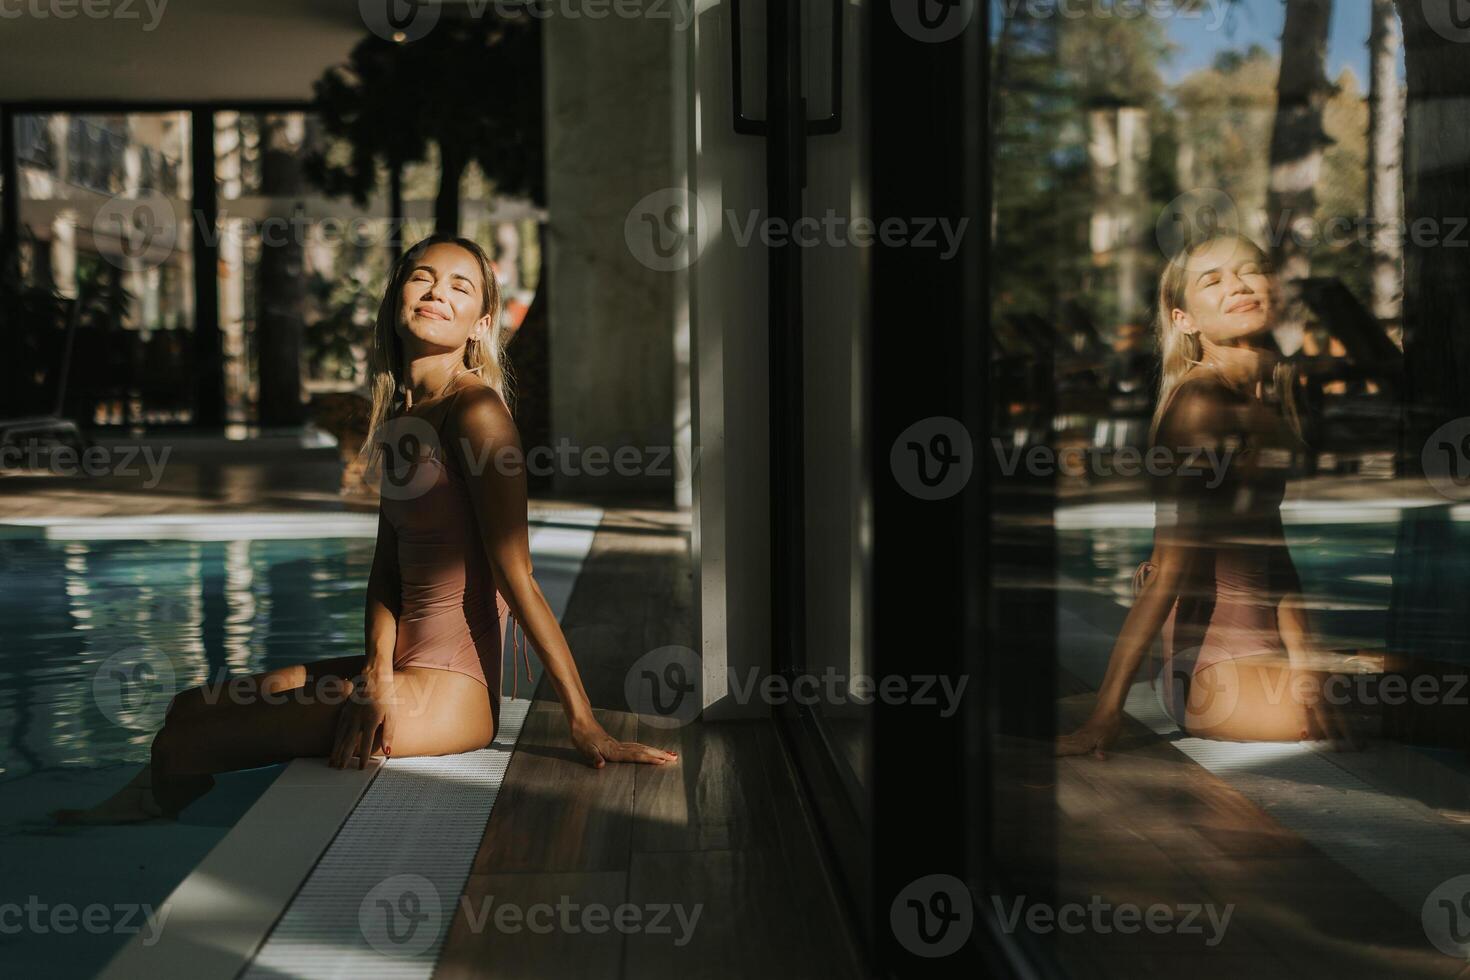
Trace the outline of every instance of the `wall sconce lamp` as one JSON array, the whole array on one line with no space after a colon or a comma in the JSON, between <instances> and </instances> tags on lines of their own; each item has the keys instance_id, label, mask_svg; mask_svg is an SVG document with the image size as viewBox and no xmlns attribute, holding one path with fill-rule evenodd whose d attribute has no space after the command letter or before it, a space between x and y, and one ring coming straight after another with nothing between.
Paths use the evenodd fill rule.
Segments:
<instances>
[{"instance_id":1,"label":"wall sconce lamp","mask_svg":"<svg viewBox=\"0 0 1470 980\"><path fill-rule=\"evenodd\" d=\"M808 135L831 135L840 131L842 123L842 64L844 0L830 0L830 22L825 26L830 46L829 66L830 80L829 112L826 116L807 120L805 130ZM734 130L738 135L767 135L767 121L745 113L744 85L746 67L742 58L747 54L742 35L742 0L728 0L730 13L733 119ZM765 74L763 50L757 53L759 63L750 66L750 76L764 80ZM765 3L792 3L807 6L808 0L765 0L759 5L763 11ZM811 38L810 32L804 32L803 42ZM819 4L825 0L809 0Z\"/></svg>"}]
</instances>

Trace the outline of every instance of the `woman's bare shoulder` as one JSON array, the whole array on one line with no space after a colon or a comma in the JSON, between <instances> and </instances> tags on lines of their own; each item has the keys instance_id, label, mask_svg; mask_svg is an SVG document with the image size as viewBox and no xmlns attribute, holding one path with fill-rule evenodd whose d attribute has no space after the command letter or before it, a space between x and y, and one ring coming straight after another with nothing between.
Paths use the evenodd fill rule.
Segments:
<instances>
[{"instance_id":1,"label":"woman's bare shoulder","mask_svg":"<svg viewBox=\"0 0 1470 980\"><path fill-rule=\"evenodd\" d=\"M486 382L475 379L473 383L467 384L457 390L449 411L449 420L459 432L476 439L489 438L499 442L516 436L516 427L509 409L501 395Z\"/></svg>"},{"instance_id":2,"label":"woman's bare shoulder","mask_svg":"<svg viewBox=\"0 0 1470 980\"><path fill-rule=\"evenodd\" d=\"M1179 445L1181 438L1195 445L1221 437L1234 430L1237 424L1238 396L1225 382L1212 372L1192 372L1181 380L1170 396L1170 402L1159 426L1159 443L1165 445Z\"/></svg>"}]
</instances>

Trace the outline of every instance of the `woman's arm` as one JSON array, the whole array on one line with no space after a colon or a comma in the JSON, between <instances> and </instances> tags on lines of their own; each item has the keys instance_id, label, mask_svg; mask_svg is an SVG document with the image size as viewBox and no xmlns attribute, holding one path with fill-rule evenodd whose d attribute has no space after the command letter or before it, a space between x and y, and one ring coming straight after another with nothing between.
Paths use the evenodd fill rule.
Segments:
<instances>
[{"instance_id":1,"label":"woman's arm","mask_svg":"<svg viewBox=\"0 0 1470 980\"><path fill-rule=\"evenodd\" d=\"M619 742L608 735L597 722L562 630L533 576L529 547L526 480L519 434L503 401L492 389L470 389L458 398L454 429L459 437L459 457L471 492L482 544L498 588L545 666L566 713L574 742L590 764L600 769L606 761L663 763L675 759L676 755L635 742Z\"/></svg>"},{"instance_id":2,"label":"woman's arm","mask_svg":"<svg viewBox=\"0 0 1470 980\"><path fill-rule=\"evenodd\" d=\"M1100 759L1121 728L1124 701L1138 668L1173 607L1189 569L1195 549L1190 545L1177 542L1155 546L1153 558L1155 570L1135 599L1112 649L1107 669L1091 717L1075 733L1057 739L1057 755L1096 754Z\"/></svg>"},{"instance_id":3,"label":"woman's arm","mask_svg":"<svg viewBox=\"0 0 1470 980\"><path fill-rule=\"evenodd\" d=\"M1158 434L1157 445L1171 449L1172 467L1165 473L1155 474L1154 495L1156 502L1155 546L1151 560L1156 569L1139 592L1116 639L1092 716L1075 733L1057 738L1056 751L1060 756L1092 753L1100 759L1121 728L1124 702L1138 668L1190 578L1189 572L1197 555L1220 529L1214 523L1229 514L1218 507L1221 481L1210 487L1213 475L1197 463L1200 458L1217 459L1231 427L1232 415L1228 400L1215 382L1181 385ZM1213 450L1217 455L1200 457L1202 450Z\"/></svg>"},{"instance_id":4,"label":"woman's arm","mask_svg":"<svg viewBox=\"0 0 1470 980\"><path fill-rule=\"evenodd\" d=\"M396 534L380 510L375 550L367 587L364 628L365 642L365 665L360 688L355 683L350 700L339 715L336 739L328 764L341 769L356 756L361 770L376 747L391 757L393 720L390 708L395 696L393 666L401 592L398 570Z\"/></svg>"},{"instance_id":5,"label":"woman's arm","mask_svg":"<svg viewBox=\"0 0 1470 980\"><path fill-rule=\"evenodd\" d=\"M396 534L380 510L374 555L368 582L366 598L365 629L367 663L366 672L370 674L392 676L392 666L396 643L398 614L401 607L401 587L398 571Z\"/></svg>"}]
</instances>

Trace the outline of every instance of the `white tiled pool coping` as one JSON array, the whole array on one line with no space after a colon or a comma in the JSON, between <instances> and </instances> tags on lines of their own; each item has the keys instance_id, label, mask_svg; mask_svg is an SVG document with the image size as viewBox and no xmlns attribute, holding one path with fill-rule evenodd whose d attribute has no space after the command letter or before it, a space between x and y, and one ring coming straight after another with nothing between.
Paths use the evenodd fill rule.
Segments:
<instances>
[{"instance_id":1,"label":"white tiled pool coping","mask_svg":"<svg viewBox=\"0 0 1470 980\"><path fill-rule=\"evenodd\" d=\"M1470 521L1470 503L1455 503L1442 499L1412 498L1381 498L1349 501L1302 499L1285 501L1280 508L1284 525L1392 524L1398 521L1405 510L1435 506L1448 506L1450 520L1457 522ZM1105 528L1153 528L1155 524L1155 506L1150 500L1061 506L1055 510L1055 525L1058 530L1087 530Z\"/></svg>"},{"instance_id":2,"label":"white tiled pool coping","mask_svg":"<svg viewBox=\"0 0 1470 980\"><path fill-rule=\"evenodd\" d=\"M0 519L0 538L25 538L55 540L176 540L199 541L322 538L375 538L378 518L376 512L315 511L273 512L223 511L170 514L93 517L12 517ZM594 513L600 522L601 511L594 508L540 510L532 508L530 524L553 523L586 524Z\"/></svg>"}]
</instances>

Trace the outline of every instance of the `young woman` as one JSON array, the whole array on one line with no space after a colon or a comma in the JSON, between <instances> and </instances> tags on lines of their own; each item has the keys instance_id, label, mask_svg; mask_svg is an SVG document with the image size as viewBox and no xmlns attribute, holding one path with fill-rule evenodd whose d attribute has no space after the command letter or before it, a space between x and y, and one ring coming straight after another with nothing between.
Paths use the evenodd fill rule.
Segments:
<instances>
[{"instance_id":1,"label":"young woman","mask_svg":"<svg viewBox=\"0 0 1470 980\"><path fill-rule=\"evenodd\" d=\"M488 258L474 241L434 235L414 245L397 261L378 314L375 333L373 410L367 451L380 459L383 476L377 542L366 594L365 654L281 668L219 686L193 688L175 696L152 746L151 761L127 787L95 808L54 814L62 822L128 822L175 814L214 785L211 775L304 757L326 757L333 767L366 766L369 756L443 755L479 749L491 743L499 717L502 636L497 590L541 657L567 715L572 742L588 764L601 769L606 762L670 763L677 754L611 738L596 721L565 638L532 574L528 543L526 486L517 430L506 404L498 287Z\"/></svg>"},{"instance_id":2,"label":"young woman","mask_svg":"<svg viewBox=\"0 0 1470 980\"><path fill-rule=\"evenodd\" d=\"M1103 754L1121 730L1124 701L1138 667L1160 633L1164 652L1166 709L1182 731L1193 736L1238 741L1350 740L1340 712L1322 694L1323 675L1313 669L1314 652L1297 575L1284 539L1280 511L1288 465L1301 440L1291 389L1291 372L1268 339L1280 302L1279 284L1264 252L1250 240L1229 234L1198 243L1171 259L1160 278L1157 327L1162 364L1159 398L1151 433L1152 446L1168 449L1168 473L1154 473L1156 520L1153 554L1135 574L1135 601L1116 640L1092 716L1077 732L1058 738L1057 754Z\"/></svg>"}]
</instances>

